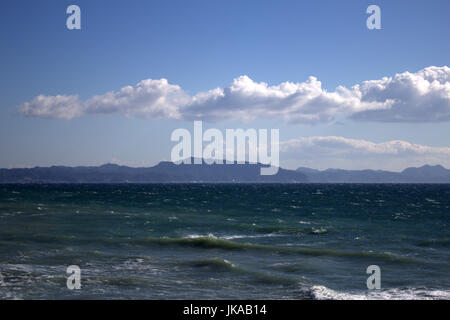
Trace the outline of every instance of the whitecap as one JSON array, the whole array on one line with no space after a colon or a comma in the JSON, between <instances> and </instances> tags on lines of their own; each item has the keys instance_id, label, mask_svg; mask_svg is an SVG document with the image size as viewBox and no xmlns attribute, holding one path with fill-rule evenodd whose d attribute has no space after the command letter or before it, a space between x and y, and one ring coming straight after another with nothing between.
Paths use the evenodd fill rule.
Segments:
<instances>
[{"instance_id":1,"label":"whitecap","mask_svg":"<svg viewBox=\"0 0 450 320\"><path fill-rule=\"evenodd\" d=\"M432 290L421 288L403 288L405 289L398 288L375 290L341 292L343 291L336 291L321 285L317 285L310 288L310 293L314 299L321 300L434 300L438 299L443 300L450 300L450 290Z\"/></svg>"},{"instance_id":2,"label":"whitecap","mask_svg":"<svg viewBox=\"0 0 450 320\"><path fill-rule=\"evenodd\" d=\"M317 229L316 228L312 228L311 231L314 234L323 234L328 232L329 231L325 228L322 227Z\"/></svg>"}]
</instances>

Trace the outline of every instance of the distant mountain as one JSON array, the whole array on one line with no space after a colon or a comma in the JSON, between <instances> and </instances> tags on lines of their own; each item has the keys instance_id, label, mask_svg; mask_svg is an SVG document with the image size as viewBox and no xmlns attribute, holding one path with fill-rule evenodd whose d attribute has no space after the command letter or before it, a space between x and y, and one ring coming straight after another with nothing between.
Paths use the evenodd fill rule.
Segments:
<instances>
[{"instance_id":1,"label":"distant mountain","mask_svg":"<svg viewBox=\"0 0 450 320\"><path fill-rule=\"evenodd\" d=\"M0 183L190 183L194 182L217 183L229 183L233 182L242 183L376 183L450 183L450 170L439 165L433 166L426 165L419 168L408 168L400 172L394 172L378 170L353 170L329 169L321 171L308 168L299 168L295 171L280 168L276 175L268 176L260 176L260 168L265 166L261 164L215 164L209 165L205 163L199 164L184 164L176 165L171 162L161 162L155 166L136 168L111 164L107 164L100 166L83 166L73 167L59 166L13 169L0 169Z\"/></svg>"},{"instance_id":2,"label":"distant mountain","mask_svg":"<svg viewBox=\"0 0 450 320\"><path fill-rule=\"evenodd\" d=\"M202 164L183 164L177 165L171 162L161 162L154 167L140 168L135 168L113 164L107 164L97 167L68 167L62 166L42 167L38 167L27 169L0 169L0 183L159 183L182 182L206 182L210 183L231 182L275 182L290 183L307 182L306 176L303 173L292 170L287 170L280 168L276 175L260 175L260 168L265 166L261 164L213 164L209 165L203 162Z\"/></svg>"},{"instance_id":3,"label":"distant mountain","mask_svg":"<svg viewBox=\"0 0 450 320\"><path fill-rule=\"evenodd\" d=\"M402 175L411 179L418 180L429 180L431 179L437 181L449 181L450 177L450 171L440 165L432 166L426 165L419 168L413 168L415 167L405 169L402 173Z\"/></svg>"},{"instance_id":4,"label":"distant mountain","mask_svg":"<svg viewBox=\"0 0 450 320\"><path fill-rule=\"evenodd\" d=\"M450 171L440 165L433 166L425 165L418 168L408 168L400 172L394 172L378 170L353 170L329 169L321 171L302 167L295 170L304 174L308 177L308 182L321 183L450 183Z\"/></svg>"}]
</instances>

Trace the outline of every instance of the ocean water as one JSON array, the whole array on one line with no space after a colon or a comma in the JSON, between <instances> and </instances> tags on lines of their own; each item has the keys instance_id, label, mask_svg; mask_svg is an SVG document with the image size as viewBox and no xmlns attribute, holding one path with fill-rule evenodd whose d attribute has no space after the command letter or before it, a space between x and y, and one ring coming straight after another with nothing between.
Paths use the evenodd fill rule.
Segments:
<instances>
[{"instance_id":1,"label":"ocean water","mask_svg":"<svg viewBox=\"0 0 450 320\"><path fill-rule=\"evenodd\" d=\"M238 184L87 185L0 185L0 299L450 299L450 185L432 185ZM368 290L366 285L368 265L378 265L381 270L381 290ZM68 265L78 265L81 270L81 290L69 290L66 285Z\"/></svg>"}]
</instances>

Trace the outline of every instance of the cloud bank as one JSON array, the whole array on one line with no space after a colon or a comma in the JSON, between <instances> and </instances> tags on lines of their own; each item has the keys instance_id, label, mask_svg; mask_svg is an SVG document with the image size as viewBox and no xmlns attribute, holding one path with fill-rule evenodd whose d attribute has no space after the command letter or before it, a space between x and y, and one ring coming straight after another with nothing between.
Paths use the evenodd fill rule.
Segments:
<instances>
[{"instance_id":1,"label":"cloud bank","mask_svg":"<svg viewBox=\"0 0 450 320\"><path fill-rule=\"evenodd\" d=\"M401 170L407 167L414 166L420 166L426 164L441 164L450 168L450 148L446 147L440 147L426 146L418 144L412 144L406 141L396 140L378 143L370 141L333 136L314 136L312 137L304 137L280 142L280 152L283 153L283 159L287 160L291 159L297 163L300 161L301 165L310 167L323 169L331 167L349 169L365 169L370 168L390 170Z\"/></svg>"},{"instance_id":2,"label":"cloud bank","mask_svg":"<svg viewBox=\"0 0 450 320\"><path fill-rule=\"evenodd\" d=\"M321 123L334 121L338 115L358 121L409 122L441 122L450 120L450 68L446 66L440 67L431 66L414 73L406 72L376 80L365 81L350 88L339 86L332 93L322 88L322 83L314 76L300 83L286 82L271 86L263 82L256 82L244 75L237 78L227 87L214 89L191 96L178 85L171 84L165 79L155 80L151 79L143 80L135 86L127 86L117 91L113 91L82 101L75 95L59 95L53 96L39 95L32 100L19 106L19 112L25 116L70 119L89 114L122 114L129 117L164 118L172 119L216 121L234 119L244 120L263 119L278 119L287 123Z\"/></svg>"}]
</instances>

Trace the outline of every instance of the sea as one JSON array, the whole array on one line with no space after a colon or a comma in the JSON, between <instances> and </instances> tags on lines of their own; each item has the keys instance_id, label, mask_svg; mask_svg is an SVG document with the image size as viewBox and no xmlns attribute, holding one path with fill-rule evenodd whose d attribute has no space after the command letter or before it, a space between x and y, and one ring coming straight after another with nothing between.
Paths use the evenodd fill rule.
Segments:
<instances>
[{"instance_id":1,"label":"sea","mask_svg":"<svg viewBox=\"0 0 450 320\"><path fill-rule=\"evenodd\" d=\"M0 185L0 299L289 299L450 299L450 184L208 184L194 183L190 184L22 184ZM79 290L70 286L74 279L69 266L79 267ZM372 277L376 275L380 288L368 288L368 278ZM369 266L377 266L378 274L371 274Z\"/></svg>"}]
</instances>

